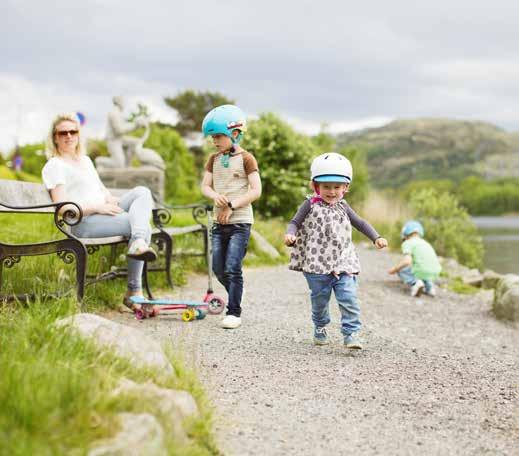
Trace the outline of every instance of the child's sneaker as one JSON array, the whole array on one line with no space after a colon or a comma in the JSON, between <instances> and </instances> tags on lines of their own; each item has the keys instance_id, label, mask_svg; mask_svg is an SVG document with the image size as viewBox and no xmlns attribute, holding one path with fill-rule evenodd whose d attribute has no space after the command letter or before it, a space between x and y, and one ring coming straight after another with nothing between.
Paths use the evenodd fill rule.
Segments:
<instances>
[{"instance_id":1,"label":"child's sneaker","mask_svg":"<svg viewBox=\"0 0 519 456\"><path fill-rule=\"evenodd\" d=\"M314 344L317 345L325 345L329 343L327 332L325 327L315 327L314 332Z\"/></svg>"},{"instance_id":2,"label":"child's sneaker","mask_svg":"<svg viewBox=\"0 0 519 456\"><path fill-rule=\"evenodd\" d=\"M221 327L225 329L234 329L238 328L241 324L241 318L233 315L229 315L225 316L221 323Z\"/></svg>"},{"instance_id":3,"label":"child's sneaker","mask_svg":"<svg viewBox=\"0 0 519 456\"><path fill-rule=\"evenodd\" d=\"M428 291L425 292L428 296L433 297L437 296L436 295L436 290L434 285L431 285L431 286Z\"/></svg>"},{"instance_id":4,"label":"child's sneaker","mask_svg":"<svg viewBox=\"0 0 519 456\"><path fill-rule=\"evenodd\" d=\"M419 297L424 290L425 286L424 282L420 279L418 279L412 287L411 290L410 295L413 297Z\"/></svg>"},{"instance_id":5,"label":"child's sneaker","mask_svg":"<svg viewBox=\"0 0 519 456\"><path fill-rule=\"evenodd\" d=\"M353 349L361 349L363 348L362 343L359 336L357 332L345 336L344 339L344 344L346 348Z\"/></svg>"}]
</instances>

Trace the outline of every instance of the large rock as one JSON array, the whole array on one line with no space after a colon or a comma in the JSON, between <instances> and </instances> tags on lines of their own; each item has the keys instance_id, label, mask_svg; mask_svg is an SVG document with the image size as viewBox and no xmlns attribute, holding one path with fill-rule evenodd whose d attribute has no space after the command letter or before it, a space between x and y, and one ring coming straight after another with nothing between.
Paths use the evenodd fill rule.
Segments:
<instances>
[{"instance_id":1,"label":"large rock","mask_svg":"<svg viewBox=\"0 0 519 456\"><path fill-rule=\"evenodd\" d=\"M519 321L519 276L514 274L506 274L498 283L494 293L493 310L495 314L498 318L515 321Z\"/></svg>"},{"instance_id":2,"label":"large rock","mask_svg":"<svg viewBox=\"0 0 519 456\"><path fill-rule=\"evenodd\" d=\"M468 277L471 273L471 269L464 266L458 263L455 259L451 258L439 257L440 262L442 266L443 271L451 277Z\"/></svg>"},{"instance_id":3,"label":"large rock","mask_svg":"<svg viewBox=\"0 0 519 456\"><path fill-rule=\"evenodd\" d=\"M266 253L269 257L274 258L278 258L280 255L276 248L271 245L260 233L253 229L251 231L251 236L254 241L256 246L261 252Z\"/></svg>"},{"instance_id":4,"label":"large rock","mask_svg":"<svg viewBox=\"0 0 519 456\"><path fill-rule=\"evenodd\" d=\"M504 276L491 270L485 270L483 274L483 280L482 287L486 289L494 289L496 288L498 283Z\"/></svg>"},{"instance_id":5,"label":"large rock","mask_svg":"<svg viewBox=\"0 0 519 456\"><path fill-rule=\"evenodd\" d=\"M159 343L144 334L140 331L93 314L81 313L58 321L57 325L62 326L69 325L74 329L78 331L80 335L93 339L99 346L113 351L116 355L127 358L136 365L140 367L153 367L158 369L163 372L170 374L174 373L173 369L168 359L164 353Z\"/></svg>"},{"instance_id":6,"label":"large rock","mask_svg":"<svg viewBox=\"0 0 519 456\"><path fill-rule=\"evenodd\" d=\"M101 440L94 443L92 449L88 452L88 456L167 456L167 453L164 442L164 433L162 427L154 416L147 414L140 414L122 413L118 415L121 429L112 439Z\"/></svg>"},{"instance_id":7,"label":"large rock","mask_svg":"<svg viewBox=\"0 0 519 456\"><path fill-rule=\"evenodd\" d=\"M181 444L188 444L188 439L182 425L183 419L189 417L195 417L199 415L197 404L191 394L185 391L162 388L150 382L143 384L139 384L127 379L122 379L112 394L115 396L126 396L135 397L140 401L145 401L154 405L161 414L166 417L167 421L171 427L175 441Z\"/></svg>"}]
</instances>

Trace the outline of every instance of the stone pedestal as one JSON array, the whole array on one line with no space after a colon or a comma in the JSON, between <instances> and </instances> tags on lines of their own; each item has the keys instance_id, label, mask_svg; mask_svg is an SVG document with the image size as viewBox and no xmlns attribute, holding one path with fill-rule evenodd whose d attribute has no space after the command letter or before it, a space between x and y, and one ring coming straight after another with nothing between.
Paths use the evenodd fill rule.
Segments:
<instances>
[{"instance_id":1,"label":"stone pedestal","mask_svg":"<svg viewBox=\"0 0 519 456\"><path fill-rule=\"evenodd\" d=\"M104 185L108 188L119 188L130 189L139 185L147 187L162 201L164 201L165 193L165 175L164 171L158 169L150 166L140 166L142 167L122 168L110 168L98 169L98 173Z\"/></svg>"}]
</instances>

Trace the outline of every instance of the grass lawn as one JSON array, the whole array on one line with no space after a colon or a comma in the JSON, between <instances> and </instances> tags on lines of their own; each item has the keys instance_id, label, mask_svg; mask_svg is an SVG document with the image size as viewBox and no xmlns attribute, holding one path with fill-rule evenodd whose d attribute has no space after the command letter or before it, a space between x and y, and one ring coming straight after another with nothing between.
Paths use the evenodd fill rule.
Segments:
<instances>
[{"instance_id":1,"label":"grass lawn","mask_svg":"<svg viewBox=\"0 0 519 456\"><path fill-rule=\"evenodd\" d=\"M0 371L2 375L0 392L0 455L46 455L85 454L90 442L113 435L117 432L116 413L123 411L142 412L153 408L153 404L127 398L111 398L110 393L120 378L125 377L138 382L152 381L160 386L187 390L195 397L201 411L201 418L186 423L187 433L193 438L190 447L180 447L171 438L171 424L162 419L169 454L196 455L218 454L212 435L211 409L194 372L189 370L170 346L167 351L177 376L167 376L152 369L137 369L128 362L100 350L90 342L53 325L56 320L79 311L75 297L75 265L64 264L55 254L36 257L24 257L12 268L3 268L2 293L19 293L32 291L41 297L28 304L13 303L0 306ZM28 214L1 214L0 238L7 243L38 242L62 236L55 227L51 216ZM126 288L125 279L118 279L86 286L83 311L100 313L119 306ZM283 253L279 259L273 260L257 249L252 239L244 265L249 266L266 264L287 263L287 250L282 246L286 223L281 220L257 221L254 227ZM174 261L172 269L175 285L185 284L188 271L202 272L207 269L203 258L185 258ZM110 248L102 248L88 259L88 271L97 274L109 270ZM175 250L202 249L203 242L200 232L175 238ZM194 223L190 211L175 211L172 224L180 226ZM150 278L152 289L159 290L167 287L163 273L151 273ZM44 299L45 294L57 291L65 295L59 299ZM122 247L117 260L118 265L124 266L126 262Z\"/></svg>"}]
</instances>

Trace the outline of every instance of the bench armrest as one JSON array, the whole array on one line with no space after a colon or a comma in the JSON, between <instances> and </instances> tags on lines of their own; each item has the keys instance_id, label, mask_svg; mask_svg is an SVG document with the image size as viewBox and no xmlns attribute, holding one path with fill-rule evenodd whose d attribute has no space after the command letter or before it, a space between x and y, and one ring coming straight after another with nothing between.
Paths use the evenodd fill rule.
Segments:
<instances>
[{"instance_id":1,"label":"bench armrest","mask_svg":"<svg viewBox=\"0 0 519 456\"><path fill-rule=\"evenodd\" d=\"M65 202L51 203L42 205L26 206L13 206L0 201L0 205L14 212L25 213L23 212L36 213L45 213L40 209L54 208L54 220L56 227L68 237L71 235L66 230L65 225L72 226L79 224L84 216L81 208L76 202Z\"/></svg>"},{"instance_id":2,"label":"bench armrest","mask_svg":"<svg viewBox=\"0 0 519 456\"><path fill-rule=\"evenodd\" d=\"M204 202L182 205L170 205L159 201L155 201L156 208L153 211L153 221L156 227L160 229L171 221L173 210L179 210L192 209L192 215L194 220L199 224L206 226L207 224L198 219L204 217L210 217L209 213L213 210L213 206Z\"/></svg>"}]
</instances>

